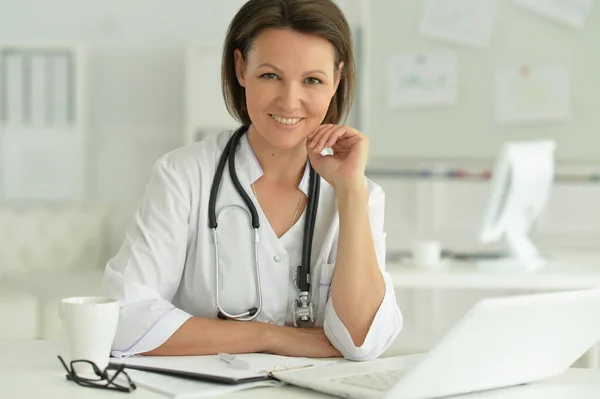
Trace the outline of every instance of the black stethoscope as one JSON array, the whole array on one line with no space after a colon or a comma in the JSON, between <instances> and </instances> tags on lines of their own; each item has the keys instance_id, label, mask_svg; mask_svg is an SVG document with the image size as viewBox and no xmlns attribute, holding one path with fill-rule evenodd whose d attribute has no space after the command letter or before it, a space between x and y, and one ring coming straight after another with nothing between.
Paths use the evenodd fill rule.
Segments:
<instances>
[{"instance_id":1,"label":"black stethoscope","mask_svg":"<svg viewBox=\"0 0 600 399\"><path fill-rule=\"evenodd\" d=\"M213 241L215 249L215 282L216 302L218 310L218 317L222 319L232 319L244 321L254 320L262 310L262 296L258 256L258 244L259 240L258 229L260 225L257 211L251 199L239 182L235 169L235 155L240 139L248 131L248 126L241 126L228 141L220 158L214 177L210 193L208 214L209 222L209 228L213 230ZM228 162L230 176L235 188L247 206L247 210L239 205L230 205L220 210L219 215L230 207L238 207L250 214L251 224L254 231L254 256L256 285L258 296L258 306L239 314L230 314L221 307L219 300L219 264L216 204L216 199L226 162ZM295 327L309 327L314 325L314 312L310 292L310 264L313 235L319 198L320 184L320 177L310 165L310 177L307 209L306 207L307 216L304 228L301 265L297 266L294 276L294 281L299 290L298 298L292 302L292 309Z\"/></svg>"}]
</instances>

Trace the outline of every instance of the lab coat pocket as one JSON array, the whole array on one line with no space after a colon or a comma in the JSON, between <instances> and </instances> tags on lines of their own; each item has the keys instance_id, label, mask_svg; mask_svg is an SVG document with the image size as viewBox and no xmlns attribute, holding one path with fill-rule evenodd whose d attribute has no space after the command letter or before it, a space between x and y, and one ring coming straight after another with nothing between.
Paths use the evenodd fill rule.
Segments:
<instances>
[{"instance_id":1,"label":"lab coat pocket","mask_svg":"<svg viewBox=\"0 0 600 399\"><path fill-rule=\"evenodd\" d=\"M316 297L314 302L316 305L315 326L323 326L324 322L324 315L327 302L330 296L330 290L333 273L335 265L334 263L327 263L323 262L320 266L318 282L318 286L315 293Z\"/></svg>"}]
</instances>

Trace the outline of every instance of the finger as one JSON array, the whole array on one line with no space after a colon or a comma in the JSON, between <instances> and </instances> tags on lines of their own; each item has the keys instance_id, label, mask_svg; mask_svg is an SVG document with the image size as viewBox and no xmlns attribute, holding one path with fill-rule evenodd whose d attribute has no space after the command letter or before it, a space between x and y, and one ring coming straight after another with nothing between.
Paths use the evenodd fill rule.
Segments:
<instances>
[{"instance_id":1,"label":"finger","mask_svg":"<svg viewBox=\"0 0 600 399\"><path fill-rule=\"evenodd\" d=\"M307 151L310 163L314 166L319 164L324 156L319 152L312 148L307 148Z\"/></svg>"},{"instance_id":2,"label":"finger","mask_svg":"<svg viewBox=\"0 0 600 399\"><path fill-rule=\"evenodd\" d=\"M346 129L343 127L337 127L329 131L327 136L323 137L319 144L321 149L327 148L333 146L337 140L337 137L343 134L343 131Z\"/></svg>"},{"instance_id":3,"label":"finger","mask_svg":"<svg viewBox=\"0 0 600 399\"><path fill-rule=\"evenodd\" d=\"M315 150L320 153L326 148L332 146L337 140L337 136L342 135L346 128L345 126L338 126L334 125L329 129L322 133L321 137L320 137L318 142L315 147Z\"/></svg>"},{"instance_id":4,"label":"finger","mask_svg":"<svg viewBox=\"0 0 600 399\"><path fill-rule=\"evenodd\" d=\"M337 149L338 151L342 148L344 148L344 146L341 147L337 144L341 141L347 141L348 138L359 137L360 135L354 130L346 126L341 126L334 130L335 131L330 132L329 137L325 138L321 144L321 147L318 147L317 150L327 148Z\"/></svg>"},{"instance_id":5,"label":"finger","mask_svg":"<svg viewBox=\"0 0 600 399\"><path fill-rule=\"evenodd\" d=\"M332 125L328 124L323 124L325 125L321 125L314 130L307 138L310 144L314 144L320 136L323 131L328 129Z\"/></svg>"},{"instance_id":6,"label":"finger","mask_svg":"<svg viewBox=\"0 0 600 399\"><path fill-rule=\"evenodd\" d=\"M332 126L334 125L330 124L321 124L323 125L319 125L313 132L309 134L307 138L310 139L314 139L319 133L325 129L327 129Z\"/></svg>"},{"instance_id":7,"label":"finger","mask_svg":"<svg viewBox=\"0 0 600 399\"><path fill-rule=\"evenodd\" d=\"M315 135L312 140L312 147L315 151L320 153L322 150L322 146L329 136L333 130L334 130L338 127L335 125L324 125L324 127L316 134Z\"/></svg>"},{"instance_id":8,"label":"finger","mask_svg":"<svg viewBox=\"0 0 600 399\"><path fill-rule=\"evenodd\" d=\"M326 127L323 125L321 125L307 137L307 147L311 149L313 149L316 141L315 138L319 136L320 132Z\"/></svg>"},{"instance_id":9,"label":"finger","mask_svg":"<svg viewBox=\"0 0 600 399\"><path fill-rule=\"evenodd\" d=\"M334 152L336 150L346 150L351 148L358 143L362 141L367 141L366 137L359 135L353 135L355 136L348 137L344 137L340 139L338 139L333 148Z\"/></svg>"},{"instance_id":10,"label":"finger","mask_svg":"<svg viewBox=\"0 0 600 399\"><path fill-rule=\"evenodd\" d=\"M331 133L331 134L327 141L324 145L324 148L332 147L341 140L345 140L351 137L355 137L356 135L352 129L346 126L341 126Z\"/></svg>"},{"instance_id":11,"label":"finger","mask_svg":"<svg viewBox=\"0 0 600 399\"><path fill-rule=\"evenodd\" d=\"M348 148L360 141L368 141L367 135L366 136L355 129L349 128L342 135L338 136L336 143L342 147Z\"/></svg>"}]
</instances>

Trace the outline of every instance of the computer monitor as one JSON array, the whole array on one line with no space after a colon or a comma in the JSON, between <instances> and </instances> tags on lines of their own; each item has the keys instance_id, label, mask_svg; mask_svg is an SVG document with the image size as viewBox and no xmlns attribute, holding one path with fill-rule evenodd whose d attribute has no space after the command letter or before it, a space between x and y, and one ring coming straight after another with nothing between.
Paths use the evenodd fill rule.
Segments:
<instances>
[{"instance_id":1,"label":"computer monitor","mask_svg":"<svg viewBox=\"0 0 600 399\"><path fill-rule=\"evenodd\" d=\"M508 247L509 257L478 262L480 267L504 269L537 269L544 266L545 262L538 249L531 240L528 235L533 223L542 212L548 199L554 179L554 156L556 144L552 141L539 141L507 142L502 148L496 161L490 184L490 193L479 238L481 243L490 243L504 239Z\"/></svg>"}]
</instances>

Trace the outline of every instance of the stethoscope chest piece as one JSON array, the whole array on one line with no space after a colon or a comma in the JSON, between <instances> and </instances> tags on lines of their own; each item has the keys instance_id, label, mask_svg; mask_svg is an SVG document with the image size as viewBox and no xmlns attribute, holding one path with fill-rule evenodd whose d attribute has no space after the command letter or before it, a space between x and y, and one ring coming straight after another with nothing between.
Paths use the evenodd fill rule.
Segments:
<instances>
[{"instance_id":1,"label":"stethoscope chest piece","mask_svg":"<svg viewBox=\"0 0 600 399\"><path fill-rule=\"evenodd\" d=\"M314 318L314 312L313 303L310 298L307 292L302 292L304 293L300 293L299 297L293 301L292 306L292 310L294 322L295 327L313 327L315 319Z\"/></svg>"}]
</instances>

